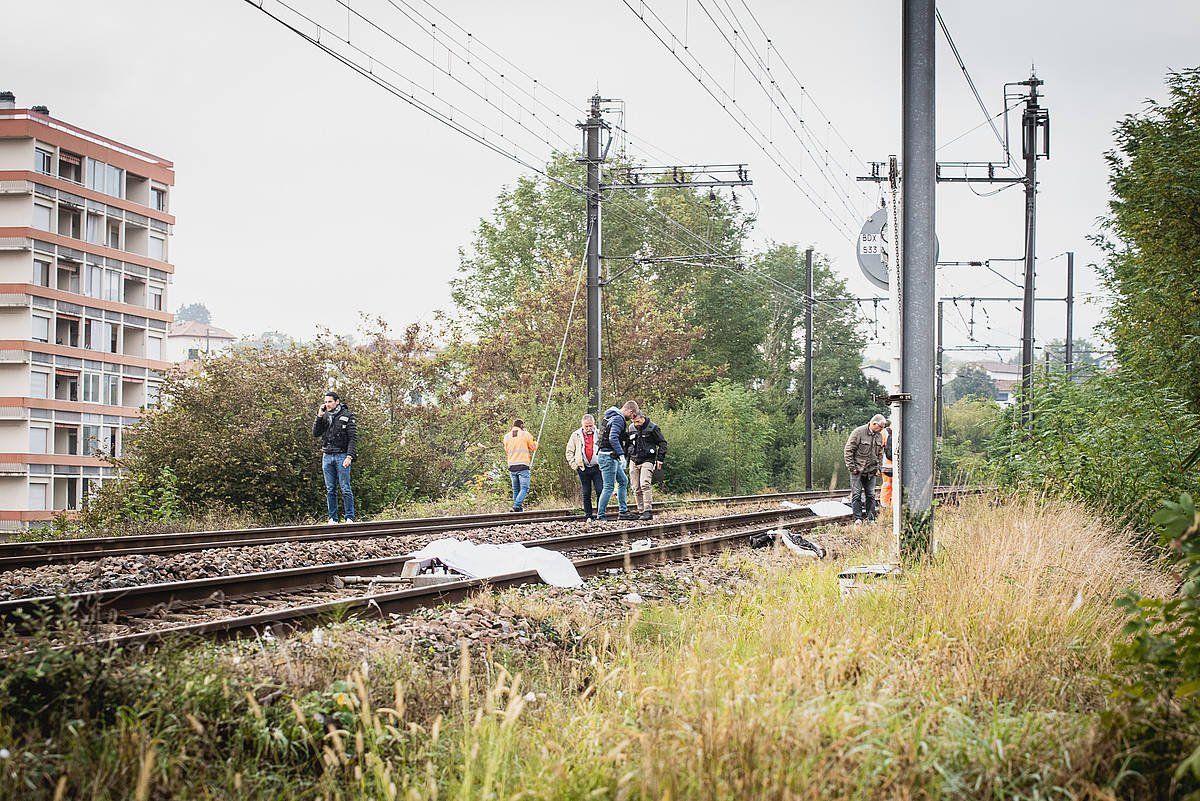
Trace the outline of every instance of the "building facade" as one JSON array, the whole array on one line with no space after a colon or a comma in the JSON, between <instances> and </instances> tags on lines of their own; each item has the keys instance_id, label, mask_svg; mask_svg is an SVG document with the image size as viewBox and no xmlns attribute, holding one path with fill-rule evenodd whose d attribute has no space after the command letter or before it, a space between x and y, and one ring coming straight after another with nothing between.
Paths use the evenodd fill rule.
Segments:
<instances>
[{"instance_id":1,"label":"building facade","mask_svg":"<svg viewBox=\"0 0 1200 801\"><path fill-rule=\"evenodd\" d=\"M0 530L13 530L50 519L58 511L78 509L88 494L116 473L108 457L121 456L125 429L137 421L143 409L156 403L162 377L170 366L164 348L170 320L167 296L172 274L169 241L175 219L169 212L174 175L172 162L56 119L43 107L19 108L10 92L0 92Z\"/></svg>"}]
</instances>

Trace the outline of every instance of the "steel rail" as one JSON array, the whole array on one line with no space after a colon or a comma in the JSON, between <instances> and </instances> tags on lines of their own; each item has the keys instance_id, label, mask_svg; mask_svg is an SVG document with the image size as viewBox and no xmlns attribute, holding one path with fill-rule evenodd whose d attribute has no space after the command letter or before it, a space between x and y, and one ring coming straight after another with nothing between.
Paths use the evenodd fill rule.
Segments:
<instances>
[{"instance_id":1,"label":"steel rail","mask_svg":"<svg viewBox=\"0 0 1200 801\"><path fill-rule=\"evenodd\" d=\"M16 599L0 602L0 620L12 621L54 613L65 607L77 616L93 618L107 614L137 612L198 602L231 600L321 585L340 575L373 576L396 575L410 558L404 555L251 573L217 576L173 582ZM773 509L715 517L666 522L628 528L600 530L551 538L518 541L520 545L562 551L614 542L632 542L639 539L691 536L720 529L772 521L777 525L813 518L815 514L805 506L797 509Z\"/></svg>"},{"instance_id":2,"label":"steel rail","mask_svg":"<svg viewBox=\"0 0 1200 801\"><path fill-rule=\"evenodd\" d=\"M121 556L179 553L218 548L349 539L361 539L402 534L432 533L542 522L581 520L580 511L573 509L556 509L519 513L502 513L404 519L333 525L323 524L233 530L51 540L0 544L0 571ZM794 500L817 500L843 496L845 491L794 492L670 502L659 505L658 509L674 509L701 506Z\"/></svg>"},{"instance_id":3,"label":"steel rail","mask_svg":"<svg viewBox=\"0 0 1200 801\"><path fill-rule=\"evenodd\" d=\"M372 617L383 618L441 604L455 603L481 592L541 582L535 570L481 579L469 579L426 587L371 594L355 598L300 606L249 615L117 636L94 641L98 645L123 648L155 645L165 640L191 637L224 640L246 634L278 636L312 622L321 620ZM750 535L775 528L776 524L646 549L575 560L574 564L581 575L593 575L612 569L630 570L634 567L662 563L735 547L740 542L748 542ZM826 524L844 522L850 519L849 513L844 515L812 517L788 523L792 530L807 530Z\"/></svg>"}]
</instances>

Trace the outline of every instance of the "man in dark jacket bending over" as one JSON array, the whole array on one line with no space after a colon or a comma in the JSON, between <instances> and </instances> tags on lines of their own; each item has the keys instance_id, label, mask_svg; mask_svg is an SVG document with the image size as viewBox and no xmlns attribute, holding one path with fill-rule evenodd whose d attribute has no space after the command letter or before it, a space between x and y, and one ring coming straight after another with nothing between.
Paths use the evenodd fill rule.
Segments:
<instances>
[{"instance_id":1,"label":"man in dark jacket bending over","mask_svg":"<svg viewBox=\"0 0 1200 801\"><path fill-rule=\"evenodd\" d=\"M649 520L653 519L652 504L652 485L655 471L662 469L667 451L667 442L659 427L642 412L638 412L633 418L634 428L630 435L630 481L633 486L641 520Z\"/></svg>"},{"instance_id":2,"label":"man in dark jacket bending over","mask_svg":"<svg viewBox=\"0 0 1200 801\"><path fill-rule=\"evenodd\" d=\"M313 437L321 437L323 474L327 494L328 524L337 524L338 518L337 490L340 486L346 522L355 522L354 500L350 480L350 468L356 453L356 423L352 412L341 402L337 393L332 391L326 394L313 425Z\"/></svg>"}]
</instances>

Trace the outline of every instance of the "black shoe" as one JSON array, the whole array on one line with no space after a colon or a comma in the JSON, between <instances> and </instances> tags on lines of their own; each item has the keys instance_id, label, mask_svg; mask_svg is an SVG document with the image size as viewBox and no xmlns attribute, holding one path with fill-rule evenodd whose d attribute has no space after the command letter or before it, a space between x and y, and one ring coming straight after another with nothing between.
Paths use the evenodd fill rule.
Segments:
<instances>
[{"instance_id":1,"label":"black shoe","mask_svg":"<svg viewBox=\"0 0 1200 801\"><path fill-rule=\"evenodd\" d=\"M593 515L584 515L582 519L583 519L584 522L589 522L597 520L595 519L597 518Z\"/></svg>"},{"instance_id":2,"label":"black shoe","mask_svg":"<svg viewBox=\"0 0 1200 801\"><path fill-rule=\"evenodd\" d=\"M652 511L648 510L640 513L639 519L643 521L649 521L653 519L653 515Z\"/></svg>"},{"instance_id":3,"label":"black shoe","mask_svg":"<svg viewBox=\"0 0 1200 801\"><path fill-rule=\"evenodd\" d=\"M511 511L515 513L519 513L523 511L522 507L518 507L514 506L515 507L512 507Z\"/></svg>"},{"instance_id":4,"label":"black shoe","mask_svg":"<svg viewBox=\"0 0 1200 801\"><path fill-rule=\"evenodd\" d=\"M618 519L624 521L634 521L639 519L639 515L632 513L626 511L619 514Z\"/></svg>"},{"instance_id":5,"label":"black shoe","mask_svg":"<svg viewBox=\"0 0 1200 801\"><path fill-rule=\"evenodd\" d=\"M593 519L597 522L608 522L608 518L603 515L601 515Z\"/></svg>"}]
</instances>

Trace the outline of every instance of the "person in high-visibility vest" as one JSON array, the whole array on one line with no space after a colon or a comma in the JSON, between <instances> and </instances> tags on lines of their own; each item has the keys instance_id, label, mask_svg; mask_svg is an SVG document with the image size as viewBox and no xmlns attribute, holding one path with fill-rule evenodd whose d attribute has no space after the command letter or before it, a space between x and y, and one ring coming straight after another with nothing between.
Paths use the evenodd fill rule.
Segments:
<instances>
[{"instance_id":1,"label":"person in high-visibility vest","mask_svg":"<svg viewBox=\"0 0 1200 801\"><path fill-rule=\"evenodd\" d=\"M890 508L892 504L893 476L893 454L890 425L890 421L888 421L882 431L883 446L881 464L882 484L880 501L882 505Z\"/></svg>"}]
</instances>

